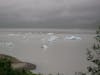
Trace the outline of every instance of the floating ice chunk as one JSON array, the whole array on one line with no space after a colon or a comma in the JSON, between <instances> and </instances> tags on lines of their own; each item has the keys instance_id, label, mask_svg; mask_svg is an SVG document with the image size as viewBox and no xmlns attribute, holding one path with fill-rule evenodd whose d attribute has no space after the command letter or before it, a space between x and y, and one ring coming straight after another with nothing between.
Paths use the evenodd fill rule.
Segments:
<instances>
[{"instance_id":1,"label":"floating ice chunk","mask_svg":"<svg viewBox=\"0 0 100 75\"><path fill-rule=\"evenodd\" d=\"M13 42L10 42L6 43L6 44L8 48L13 48L14 47L14 43Z\"/></svg>"},{"instance_id":2,"label":"floating ice chunk","mask_svg":"<svg viewBox=\"0 0 100 75\"><path fill-rule=\"evenodd\" d=\"M46 35L42 40L41 38L42 43L46 43L55 42L59 37L55 35L53 34L55 33L47 33L47 37Z\"/></svg>"},{"instance_id":3,"label":"floating ice chunk","mask_svg":"<svg viewBox=\"0 0 100 75\"><path fill-rule=\"evenodd\" d=\"M47 33L47 35L54 35L54 33Z\"/></svg>"},{"instance_id":4,"label":"floating ice chunk","mask_svg":"<svg viewBox=\"0 0 100 75\"><path fill-rule=\"evenodd\" d=\"M31 32L26 33L22 34L27 37L32 37L33 35L33 33Z\"/></svg>"},{"instance_id":5,"label":"floating ice chunk","mask_svg":"<svg viewBox=\"0 0 100 75\"><path fill-rule=\"evenodd\" d=\"M60 37L58 37L54 35L53 35L49 37L47 41L50 42L52 42L59 38Z\"/></svg>"},{"instance_id":6,"label":"floating ice chunk","mask_svg":"<svg viewBox=\"0 0 100 75\"><path fill-rule=\"evenodd\" d=\"M5 49L12 49L14 47L14 43L12 42L0 42L0 48Z\"/></svg>"},{"instance_id":7,"label":"floating ice chunk","mask_svg":"<svg viewBox=\"0 0 100 75\"><path fill-rule=\"evenodd\" d=\"M8 34L8 36L15 36L15 34Z\"/></svg>"},{"instance_id":8,"label":"floating ice chunk","mask_svg":"<svg viewBox=\"0 0 100 75\"><path fill-rule=\"evenodd\" d=\"M48 47L49 46L55 42L59 37L55 35L53 34L55 33L47 33L47 35L43 36L45 37L41 39L43 46L42 44L42 48L46 50Z\"/></svg>"},{"instance_id":9,"label":"floating ice chunk","mask_svg":"<svg viewBox=\"0 0 100 75\"><path fill-rule=\"evenodd\" d=\"M43 45L42 47L43 49L47 49L49 47L47 45Z\"/></svg>"},{"instance_id":10,"label":"floating ice chunk","mask_svg":"<svg viewBox=\"0 0 100 75\"><path fill-rule=\"evenodd\" d=\"M8 34L8 36L20 38L25 40L30 39L32 39L34 36L32 32L27 32L29 33L12 33Z\"/></svg>"},{"instance_id":11,"label":"floating ice chunk","mask_svg":"<svg viewBox=\"0 0 100 75\"><path fill-rule=\"evenodd\" d=\"M11 42L6 42L6 45L10 46L14 44Z\"/></svg>"},{"instance_id":12,"label":"floating ice chunk","mask_svg":"<svg viewBox=\"0 0 100 75\"><path fill-rule=\"evenodd\" d=\"M75 36L65 36L65 38L63 39L68 40L81 40L81 37Z\"/></svg>"},{"instance_id":13,"label":"floating ice chunk","mask_svg":"<svg viewBox=\"0 0 100 75\"><path fill-rule=\"evenodd\" d=\"M23 36L19 33L10 33L12 34L8 34L8 36L13 37L18 37Z\"/></svg>"},{"instance_id":14,"label":"floating ice chunk","mask_svg":"<svg viewBox=\"0 0 100 75\"><path fill-rule=\"evenodd\" d=\"M82 40L82 38L80 37L76 37L76 40Z\"/></svg>"}]
</instances>

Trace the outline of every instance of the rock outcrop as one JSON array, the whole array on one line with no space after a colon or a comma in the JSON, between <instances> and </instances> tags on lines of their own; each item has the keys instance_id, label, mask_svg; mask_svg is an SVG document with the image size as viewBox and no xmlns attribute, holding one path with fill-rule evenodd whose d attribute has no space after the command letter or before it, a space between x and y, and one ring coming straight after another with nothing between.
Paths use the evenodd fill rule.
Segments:
<instances>
[{"instance_id":1,"label":"rock outcrop","mask_svg":"<svg viewBox=\"0 0 100 75\"><path fill-rule=\"evenodd\" d=\"M36 66L33 64L26 62L21 62L17 63L13 63L10 65L14 68L12 69L21 69L28 70L32 70L36 69Z\"/></svg>"},{"instance_id":2,"label":"rock outcrop","mask_svg":"<svg viewBox=\"0 0 100 75\"><path fill-rule=\"evenodd\" d=\"M10 60L11 61L11 65L13 69L21 69L28 70L32 70L36 69L36 65L31 63L21 61L15 57L9 56L10 55L0 54L0 60L2 58L6 58Z\"/></svg>"}]
</instances>

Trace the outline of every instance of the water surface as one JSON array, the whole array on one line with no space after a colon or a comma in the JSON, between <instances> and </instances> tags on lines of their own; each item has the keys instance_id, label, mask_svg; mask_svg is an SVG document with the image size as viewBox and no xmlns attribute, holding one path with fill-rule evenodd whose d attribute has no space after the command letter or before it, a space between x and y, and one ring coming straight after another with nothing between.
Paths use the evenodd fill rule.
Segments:
<instances>
[{"instance_id":1,"label":"water surface","mask_svg":"<svg viewBox=\"0 0 100 75\"><path fill-rule=\"evenodd\" d=\"M34 71L32 72L49 73L59 73L57 72L63 73L67 75L71 75L78 71L85 71L88 64L87 60L86 59L86 49L90 47L93 43L93 37L96 35L92 34L91 35L91 30L90 32L89 30L87 34L85 30L82 30L84 31L79 30L75 32L72 30L65 32L58 32L57 34L57 30L55 33L51 34L50 32L48 36L48 30L46 33L45 29L43 32L35 31L18 31L20 30L15 31L13 30L9 31L4 30L0 32L0 53L6 54L14 56L23 61L29 62L37 65L37 69ZM81 38L81 40L78 40L72 39L73 40L63 39L67 36L77 36ZM50 36L55 36L59 37L52 42L48 42L48 38L52 37ZM46 45L47 47L48 48L44 48L43 45ZM44 43L43 41L44 38Z\"/></svg>"}]
</instances>

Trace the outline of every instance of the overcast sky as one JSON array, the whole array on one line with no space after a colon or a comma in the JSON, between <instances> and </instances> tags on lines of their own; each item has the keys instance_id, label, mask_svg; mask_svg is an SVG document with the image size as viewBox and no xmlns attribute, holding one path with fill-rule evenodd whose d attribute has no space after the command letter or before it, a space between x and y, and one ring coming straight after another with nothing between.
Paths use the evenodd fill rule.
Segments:
<instances>
[{"instance_id":1,"label":"overcast sky","mask_svg":"<svg viewBox=\"0 0 100 75\"><path fill-rule=\"evenodd\" d=\"M100 0L0 0L0 28L32 28L60 28L64 29L73 28L86 28L93 29L98 27L100 23Z\"/></svg>"}]
</instances>

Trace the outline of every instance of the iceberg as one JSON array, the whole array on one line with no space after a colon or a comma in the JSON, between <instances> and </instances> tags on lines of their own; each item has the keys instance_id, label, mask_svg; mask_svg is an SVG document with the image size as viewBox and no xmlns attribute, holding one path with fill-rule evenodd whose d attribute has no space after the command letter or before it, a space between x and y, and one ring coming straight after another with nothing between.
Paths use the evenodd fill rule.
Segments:
<instances>
[{"instance_id":1,"label":"iceberg","mask_svg":"<svg viewBox=\"0 0 100 75\"><path fill-rule=\"evenodd\" d=\"M47 35L54 35L54 33L47 33Z\"/></svg>"},{"instance_id":2,"label":"iceberg","mask_svg":"<svg viewBox=\"0 0 100 75\"><path fill-rule=\"evenodd\" d=\"M46 49L49 47L46 45L42 45L42 47L40 48Z\"/></svg>"},{"instance_id":3,"label":"iceberg","mask_svg":"<svg viewBox=\"0 0 100 75\"><path fill-rule=\"evenodd\" d=\"M53 35L49 37L47 41L49 42L53 42L57 40L59 37L58 37L54 35Z\"/></svg>"},{"instance_id":4,"label":"iceberg","mask_svg":"<svg viewBox=\"0 0 100 75\"><path fill-rule=\"evenodd\" d=\"M78 36L65 36L65 38L63 39L68 40L81 40L82 38Z\"/></svg>"}]
</instances>

